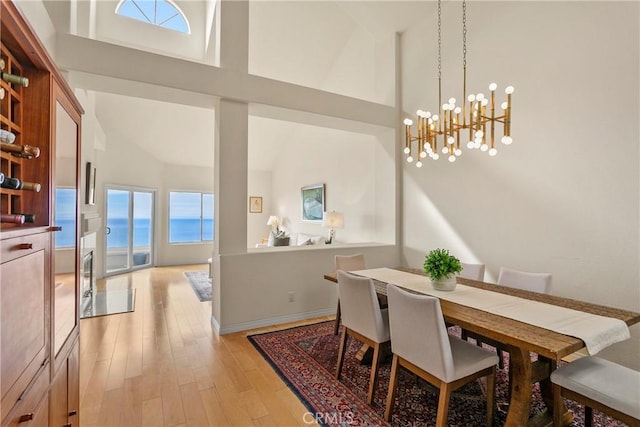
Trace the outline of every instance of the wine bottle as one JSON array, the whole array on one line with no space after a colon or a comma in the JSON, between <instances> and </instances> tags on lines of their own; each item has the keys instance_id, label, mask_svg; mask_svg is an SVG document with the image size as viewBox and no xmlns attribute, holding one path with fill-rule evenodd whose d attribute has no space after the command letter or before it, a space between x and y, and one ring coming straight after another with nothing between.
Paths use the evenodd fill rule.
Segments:
<instances>
[{"instance_id":1,"label":"wine bottle","mask_svg":"<svg viewBox=\"0 0 640 427\"><path fill-rule=\"evenodd\" d=\"M6 143L9 144L13 144L15 140L16 136L12 132L2 129L0 129L0 142Z\"/></svg>"},{"instance_id":2,"label":"wine bottle","mask_svg":"<svg viewBox=\"0 0 640 427\"><path fill-rule=\"evenodd\" d=\"M5 95L5 90L4 88L0 88L0 100L4 99Z\"/></svg>"},{"instance_id":3,"label":"wine bottle","mask_svg":"<svg viewBox=\"0 0 640 427\"><path fill-rule=\"evenodd\" d=\"M0 222L5 223L9 223L24 224L25 220L25 216L20 214L0 214Z\"/></svg>"},{"instance_id":4,"label":"wine bottle","mask_svg":"<svg viewBox=\"0 0 640 427\"><path fill-rule=\"evenodd\" d=\"M28 145L10 144L4 142L0 142L0 150L8 152L17 157L25 158L29 159L36 158L40 156L40 148Z\"/></svg>"},{"instance_id":5,"label":"wine bottle","mask_svg":"<svg viewBox=\"0 0 640 427\"><path fill-rule=\"evenodd\" d=\"M5 178L5 177L4 173L0 172L0 184L2 184L4 182Z\"/></svg>"},{"instance_id":6,"label":"wine bottle","mask_svg":"<svg viewBox=\"0 0 640 427\"><path fill-rule=\"evenodd\" d=\"M17 190L25 190L37 192L40 192L42 186L38 183L25 182L17 178L5 177L5 179L0 185L4 188L12 189Z\"/></svg>"},{"instance_id":7,"label":"wine bottle","mask_svg":"<svg viewBox=\"0 0 640 427\"><path fill-rule=\"evenodd\" d=\"M26 87L30 84L28 78L7 73L3 72L5 71L0 71L0 77L4 80L10 83ZM2 59L0 59L0 70L4 70L5 66L5 61Z\"/></svg>"},{"instance_id":8,"label":"wine bottle","mask_svg":"<svg viewBox=\"0 0 640 427\"><path fill-rule=\"evenodd\" d=\"M24 223L35 223L35 214L21 213L15 213L12 215L20 215L24 217Z\"/></svg>"}]
</instances>

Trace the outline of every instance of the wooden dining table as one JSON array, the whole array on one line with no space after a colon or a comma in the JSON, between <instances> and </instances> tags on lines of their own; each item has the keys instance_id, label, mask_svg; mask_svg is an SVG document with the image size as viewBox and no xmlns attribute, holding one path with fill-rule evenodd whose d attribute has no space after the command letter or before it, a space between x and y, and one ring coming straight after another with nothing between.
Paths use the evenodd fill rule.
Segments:
<instances>
[{"instance_id":1,"label":"wooden dining table","mask_svg":"<svg viewBox=\"0 0 640 427\"><path fill-rule=\"evenodd\" d=\"M441 309L446 322L491 339L503 345L510 354L510 401L505 426L544 426L552 424L553 398L552 386L549 377L561 359L585 347L585 343L581 339L463 305L440 299ZM457 283L481 289L568 308L588 313L622 320L629 326L640 322L640 313L555 296L516 289L489 283L457 277ZM529 419L532 399L532 384L540 382L541 395L548 410ZM386 296L387 283L373 279L378 295ZM572 415L565 407L563 418L565 425L572 421ZM337 283L337 274L334 272L323 275L326 280ZM421 270L405 268L395 269L424 276ZM537 360L533 361L530 352L538 355Z\"/></svg>"}]
</instances>

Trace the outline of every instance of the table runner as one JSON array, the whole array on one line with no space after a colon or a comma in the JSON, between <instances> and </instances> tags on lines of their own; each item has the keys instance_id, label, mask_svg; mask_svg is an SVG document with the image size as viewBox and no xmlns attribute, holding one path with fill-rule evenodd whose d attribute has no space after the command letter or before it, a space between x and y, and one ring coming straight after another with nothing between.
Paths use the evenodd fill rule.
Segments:
<instances>
[{"instance_id":1,"label":"table runner","mask_svg":"<svg viewBox=\"0 0 640 427\"><path fill-rule=\"evenodd\" d=\"M399 286L406 289L429 295L469 307L477 309L578 338L584 341L589 354L593 355L610 345L630 338L629 328L624 321L618 319L586 313L572 309L505 294L485 290L469 286L458 284L454 291L437 291L432 288L428 277L416 274L388 268L378 268L351 272L356 274Z\"/></svg>"}]
</instances>

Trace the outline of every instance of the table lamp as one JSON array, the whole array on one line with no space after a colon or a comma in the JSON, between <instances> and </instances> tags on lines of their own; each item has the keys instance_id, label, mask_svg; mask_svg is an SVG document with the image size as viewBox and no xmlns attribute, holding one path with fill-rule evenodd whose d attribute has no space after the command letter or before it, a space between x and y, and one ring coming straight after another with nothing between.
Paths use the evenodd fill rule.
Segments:
<instances>
[{"instance_id":1,"label":"table lamp","mask_svg":"<svg viewBox=\"0 0 640 427\"><path fill-rule=\"evenodd\" d=\"M330 229L329 236L328 240L325 241L326 244L331 244L333 240L336 228L343 228L344 224L344 214L333 211L331 212L324 212L323 215L322 226Z\"/></svg>"}]
</instances>

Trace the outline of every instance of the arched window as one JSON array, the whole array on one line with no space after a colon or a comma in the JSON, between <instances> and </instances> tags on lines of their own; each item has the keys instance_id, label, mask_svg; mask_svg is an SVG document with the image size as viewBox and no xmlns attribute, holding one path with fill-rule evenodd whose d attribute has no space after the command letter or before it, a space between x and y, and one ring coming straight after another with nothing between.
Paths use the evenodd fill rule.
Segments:
<instances>
[{"instance_id":1,"label":"arched window","mask_svg":"<svg viewBox=\"0 0 640 427\"><path fill-rule=\"evenodd\" d=\"M188 34L190 34L190 30L188 22L183 12L170 0L121 0L116 9L117 14L162 27Z\"/></svg>"}]
</instances>

